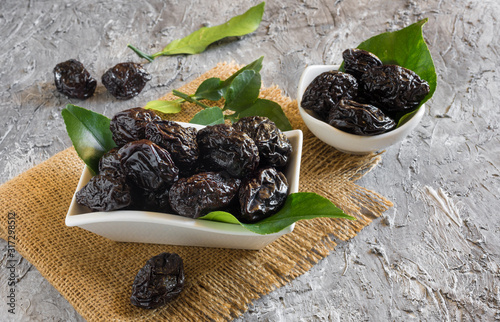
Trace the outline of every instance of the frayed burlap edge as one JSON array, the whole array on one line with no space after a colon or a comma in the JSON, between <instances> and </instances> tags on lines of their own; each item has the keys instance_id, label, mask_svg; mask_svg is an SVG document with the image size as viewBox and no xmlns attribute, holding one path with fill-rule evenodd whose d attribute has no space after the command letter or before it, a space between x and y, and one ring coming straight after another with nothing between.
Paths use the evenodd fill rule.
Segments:
<instances>
[{"instance_id":1,"label":"frayed burlap edge","mask_svg":"<svg viewBox=\"0 0 500 322\"><path fill-rule=\"evenodd\" d=\"M356 221L323 218L298 222L293 232L284 236L260 251L233 250L126 243L116 243L78 228L64 227L64 217L83 166L73 149L66 150L0 187L0 205L2 220L0 224L0 237L7 239L6 218L8 212L17 212L20 216L17 225L17 251L33 264L40 272L75 308L88 321L162 321L227 320L241 315L252 301L287 283L307 271L335 248L336 242L350 239L393 204L375 192L358 186L354 182L375 167L381 159L381 154L358 156L342 153L322 143L310 133L298 115L297 102L282 95L278 86L262 89L261 96L279 102L294 127L304 132L304 141L299 190L316 192L330 199L347 213L356 217ZM128 302L130 287L136 272L149 257L162 251L178 252L185 260L187 285L180 297L166 307L151 311L134 308ZM203 80L210 77L226 78L237 70L239 65L222 63L179 90L191 94ZM181 121L188 121L200 108L186 103L182 112L171 118ZM67 171L57 171L65 166Z\"/></svg>"}]
</instances>

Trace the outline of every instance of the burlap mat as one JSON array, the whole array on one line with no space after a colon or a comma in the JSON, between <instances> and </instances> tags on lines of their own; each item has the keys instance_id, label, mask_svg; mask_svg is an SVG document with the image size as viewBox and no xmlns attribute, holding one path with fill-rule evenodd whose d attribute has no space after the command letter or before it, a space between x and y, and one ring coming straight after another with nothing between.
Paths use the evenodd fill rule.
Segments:
<instances>
[{"instance_id":1,"label":"burlap mat","mask_svg":"<svg viewBox=\"0 0 500 322\"><path fill-rule=\"evenodd\" d=\"M300 190L316 192L330 199L347 213L357 217L358 221L320 219L298 222L293 232L279 239L261 251L253 251L114 242L77 227L66 227L63 221L84 165L72 148L63 151L0 187L0 238L7 239L7 213L16 213L16 250L35 266L46 279L63 295L84 318L90 321L149 321L158 320L169 321L224 320L239 316L253 300L290 281L308 270L337 246L334 242L348 240L391 206L390 202L378 194L358 186L354 182L375 166L381 159L380 155L355 156L341 153L319 141L307 130L298 113L296 101L283 97L278 87L263 89L261 96L281 103L294 128L304 131L303 156L300 177ZM129 303L132 282L136 274L149 258L162 252L176 252L184 259L187 285L182 294L171 304L156 310L137 309ZM239 68L224 62L179 90L192 94L202 80L211 77L226 78ZM175 116L175 120L186 121L200 108L188 105L183 112Z\"/></svg>"}]
</instances>

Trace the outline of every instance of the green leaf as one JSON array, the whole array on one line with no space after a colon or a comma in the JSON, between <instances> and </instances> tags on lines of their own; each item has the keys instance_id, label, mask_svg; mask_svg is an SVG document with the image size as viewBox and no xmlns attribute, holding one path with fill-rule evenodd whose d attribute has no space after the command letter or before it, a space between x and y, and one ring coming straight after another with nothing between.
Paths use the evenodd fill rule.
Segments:
<instances>
[{"instance_id":1,"label":"green leaf","mask_svg":"<svg viewBox=\"0 0 500 322\"><path fill-rule=\"evenodd\" d=\"M223 94L222 89L223 82L218 78L214 78L207 79L200 84L195 93L194 96L199 99L206 99L214 101L217 101L221 99Z\"/></svg>"},{"instance_id":2,"label":"green leaf","mask_svg":"<svg viewBox=\"0 0 500 322\"><path fill-rule=\"evenodd\" d=\"M200 111L191 119L190 123L204 125L211 125L220 124L224 123L224 116L221 109L219 107L215 106L214 107L210 107Z\"/></svg>"},{"instance_id":3,"label":"green leaf","mask_svg":"<svg viewBox=\"0 0 500 322\"><path fill-rule=\"evenodd\" d=\"M285 131L292 130L292 127L288 119L279 104L273 101L268 100L259 98L249 107L238 114L238 118L241 118L249 116L262 116L267 117L276 124L276 125L280 130Z\"/></svg>"},{"instance_id":4,"label":"green leaf","mask_svg":"<svg viewBox=\"0 0 500 322\"><path fill-rule=\"evenodd\" d=\"M225 80L222 85L222 88L227 88L236 77L243 72L247 70L252 70L256 72L257 73L259 73L262 68L262 65L264 57L265 56L261 56L261 57L249 64L243 67Z\"/></svg>"},{"instance_id":5,"label":"green leaf","mask_svg":"<svg viewBox=\"0 0 500 322\"><path fill-rule=\"evenodd\" d=\"M114 147L117 147L112 138L112 134L109 127L110 121L108 118L98 113L70 104L61 112L66 126L67 132L73 144L78 155L87 165L94 174L98 173L98 162L102 155Z\"/></svg>"},{"instance_id":6,"label":"green leaf","mask_svg":"<svg viewBox=\"0 0 500 322\"><path fill-rule=\"evenodd\" d=\"M196 97L183 93L174 89L172 92L175 96L177 96L181 98L185 101L193 103L198 105L205 109L211 107L209 106L208 106L199 101L198 100Z\"/></svg>"},{"instance_id":7,"label":"green leaf","mask_svg":"<svg viewBox=\"0 0 500 322\"><path fill-rule=\"evenodd\" d=\"M178 113L182 110L181 103L185 100L181 99L171 101L163 100L154 100L147 103L144 107L146 109L150 109L158 111L164 113L169 114Z\"/></svg>"},{"instance_id":8,"label":"green leaf","mask_svg":"<svg viewBox=\"0 0 500 322\"><path fill-rule=\"evenodd\" d=\"M264 235L278 232L296 222L300 220L306 220L320 217L341 218L355 220L355 218L346 214L329 200L315 193L307 192L294 193L289 195L283 207L275 214L256 223L251 224L239 223L245 228L253 232ZM225 212L218 211L199 218L231 223L239 222L232 214Z\"/></svg>"},{"instance_id":9,"label":"green leaf","mask_svg":"<svg viewBox=\"0 0 500 322\"><path fill-rule=\"evenodd\" d=\"M240 112L253 103L258 98L261 85L261 75L253 70L245 70L234 78L230 84L224 96L226 100L224 108L239 112Z\"/></svg>"},{"instance_id":10,"label":"green leaf","mask_svg":"<svg viewBox=\"0 0 500 322\"><path fill-rule=\"evenodd\" d=\"M240 224L240 222L230 213L223 211L213 211L199 218L200 219L213 221L229 223L236 224Z\"/></svg>"},{"instance_id":11,"label":"green leaf","mask_svg":"<svg viewBox=\"0 0 500 322\"><path fill-rule=\"evenodd\" d=\"M168 44L161 52L151 55L153 58L162 55L190 54L197 54L202 52L211 44L224 38L242 36L251 33L257 29L263 17L265 2L262 2L240 15L234 17L222 24L211 27L203 27L184 38L175 40Z\"/></svg>"}]
</instances>

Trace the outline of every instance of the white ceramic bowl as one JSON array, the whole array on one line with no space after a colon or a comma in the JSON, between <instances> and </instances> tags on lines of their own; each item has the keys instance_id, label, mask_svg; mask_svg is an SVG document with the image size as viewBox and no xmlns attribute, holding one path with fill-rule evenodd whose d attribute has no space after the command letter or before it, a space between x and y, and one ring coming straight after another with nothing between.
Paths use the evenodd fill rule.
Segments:
<instances>
[{"instance_id":1,"label":"white ceramic bowl","mask_svg":"<svg viewBox=\"0 0 500 322\"><path fill-rule=\"evenodd\" d=\"M74 195L65 219L66 226L77 226L115 241L166 244L174 245L248 249L261 249L281 236L293 231L294 224L277 233L262 235L251 232L239 225L198 219L193 219L171 214L153 212L129 210L121 210L106 212L92 212L86 207L77 204ZM289 185L289 193L298 192L300 168L302 149L302 132L298 130L284 132L291 142L293 149L290 162L285 172ZM82 174L75 192L80 190L90 179L92 175L86 166ZM200 129L204 126L185 123L179 123L184 126L191 126Z\"/></svg>"},{"instance_id":2,"label":"white ceramic bowl","mask_svg":"<svg viewBox=\"0 0 500 322\"><path fill-rule=\"evenodd\" d=\"M339 65L313 65L307 67L302 74L299 81L297 98L300 115L311 132L322 141L332 146L341 151L354 154L363 154L382 150L404 139L418 124L422 118L425 111L425 103L421 106L415 115L400 127L386 133L373 136L363 136L347 133L337 129L314 116L314 112L303 109L301 106L302 97L309 84L320 74L327 71L339 69Z\"/></svg>"}]
</instances>

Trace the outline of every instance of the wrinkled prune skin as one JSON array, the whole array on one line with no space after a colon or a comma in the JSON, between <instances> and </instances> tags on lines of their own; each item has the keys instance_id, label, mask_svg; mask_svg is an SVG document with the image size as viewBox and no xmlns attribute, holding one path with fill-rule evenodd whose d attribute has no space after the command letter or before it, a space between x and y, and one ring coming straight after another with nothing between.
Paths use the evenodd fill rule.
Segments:
<instances>
[{"instance_id":1,"label":"wrinkled prune skin","mask_svg":"<svg viewBox=\"0 0 500 322\"><path fill-rule=\"evenodd\" d=\"M130 190L122 177L114 177L108 174L100 175L93 176L87 184L80 190L76 194L75 198L77 203L87 207L94 211L108 211L115 210L127 207L131 202L131 197Z\"/></svg>"},{"instance_id":2,"label":"wrinkled prune skin","mask_svg":"<svg viewBox=\"0 0 500 322\"><path fill-rule=\"evenodd\" d=\"M99 174L112 174L121 175L121 170L120 157L118 153L119 148L113 148L107 152L100 158L98 166L99 172Z\"/></svg>"},{"instance_id":3,"label":"wrinkled prune skin","mask_svg":"<svg viewBox=\"0 0 500 322\"><path fill-rule=\"evenodd\" d=\"M356 97L358 92L358 83L355 77L349 74L338 71L328 71L317 76L309 85L304 93L301 103L301 106L305 109L311 110L317 113L321 118L325 118L328 114L330 109L337 104L338 101L343 98L352 99Z\"/></svg>"},{"instance_id":4,"label":"wrinkled prune skin","mask_svg":"<svg viewBox=\"0 0 500 322\"><path fill-rule=\"evenodd\" d=\"M174 122L166 120L147 124L145 132L145 138L166 149L170 154L174 162L183 176L190 175L197 162L199 154L197 139L197 129L190 127L184 127Z\"/></svg>"},{"instance_id":5,"label":"wrinkled prune skin","mask_svg":"<svg viewBox=\"0 0 500 322\"><path fill-rule=\"evenodd\" d=\"M112 133L112 138L119 148L120 147L130 142L138 140L145 139L145 131L147 124L161 121L161 119L154 111L145 109L140 107L129 109L116 113L110 121L110 129Z\"/></svg>"},{"instance_id":6,"label":"wrinkled prune skin","mask_svg":"<svg viewBox=\"0 0 500 322\"><path fill-rule=\"evenodd\" d=\"M119 63L105 72L102 77L102 83L111 94L116 98L122 100L128 100L138 95L144 88L147 82L151 80L151 75L145 70L141 64L129 62Z\"/></svg>"},{"instance_id":7,"label":"wrinkled prune skin","mask_svg":"<svg viewBox=\"0 0 500 322\"><path fill-rule=\"evenodd\" d=\"M90 97L94 94L96 88L97 82L84 67L82 63L71 58L70 60L57 64L53 70L55 83L57 90L68 97L84 100Z\"/></svg>"},{"instance_id":8,"label":"wrinkled prune skin","mask_svg":"<svg viewBox=\"0 0 500 322\"><path fill-rule=\"evenodd\" d=\"M153 257L146 262L145 266L140 269L134 280L132 288L132 294L130 298L131 304L138 307L146 309L154 309L165 305L171 301L181 293L184 287L185 278L183 262L181 257L174 253L162 253Z\"/></svg>"},{"instance_id":9,"label":"wrinkled prune skin","mask_svg":"<svg viewBox=\"0 0 500 322\"><path fill-rule=\"evenodd\" d=\"M175 165L168 151L148 140L144 140L134 141L127 144L120 148L118 152L120 156L121 169L128 181L141 189L148 191L156 191L172 185L178 178L179 170Z\"/></svg>"},{"instance_id":10,"label":"wrinkled prune skin","mask_svg":"<svg viewBox=\"0 0 500 322\"><path fill-rule=\"evenodd\" d=\"M242 118L232 125L234 128L247 134L253 139L259 151L260 163L261 166L267 165L277 167L285 167L288 162L292 150L292 146L286 135L282 133L275 123L270 120L266 117L256 116Z\"/></svg>"},{"instance_id":11,"label":"wrinkled prune skin","mask_svg":"<svg viewBox=\"0 0 500 322\"><path fill-rule=\"evenodd\" d=\"M288 192L288 183L284 174L274 168L261 168L251 177L242 181L239 192L240 212L236 217L242 222L247 223L254 223L270 216L278 211L284 205Z\"/></svg>"},{"instance_id":12,"label":"wrinkled prune skin","mask_svg":"<svg viewBox=\"0 0 500 322\"><path fill-rule=\"evenodd\" d=\"M378 108L372 105L359 103L351 100L341 100L330 112L328 119L329 124L342 131L353 134L368 136L380 134L392 130L396 125L395 121L391 118L387 116Z\"/></svg>"},{"instance_id":13,"label":"wrinkled prune skin","mask_svg":"<svg viewBox=\"0 0 500 322\"><path fill-rule=\"evenodd\" d=\"M375 55L367 51L355 48L351 49L348 49L343 52L344 68L345 72L352 75L359 81L362 75L369 69L376 66L382 66L383 64L381 60Z\"/></svg>"},{"instance_id":14,"label":"wrinkled prune skin","mask_svg":"<svg viewBox=\"0 0 500 322\"><path fill-rule=\"evenodd\" d=\"M374 67L366 71L361 78L361 90L364 96L369 99L371 103L377 106L386 113L394 113L398 112L409 111L417 107L422 99L429 93L430 88L427 82L423 80L414 72L400 66L394 65L385 65Z\"/></svg>"},{"instance_id":15,"label":"wrinkled prune skin","mask_svg":"<svg viewBox=\"0 0 500 322\"><path fill-rule=\"evenodd\" d=\"M245 133L235 130L233 127L226 124L216 124L218 125L208 126L198 131L197 139L200 155L199 162L206 171L227 171L232 177L242 178L253 172L257 168L260 159L258 149L254 141Z\"/></svg>"},{"instance_id":16,"label":"wrinkled prune skin","mask_svg":"<svg viewBox=\"0 0 500 322\"><path fill-rule=\"evenodd\" d=\"M240 179L231 177L225 173L217 172L202 172L187 178L180 178L171 188L169 192L169 197L170 205L176 214L191 218L197 218L213 210L219 210L224 208L230 206L238 191L241 181Z\"/></svg>"}]
</instances>

